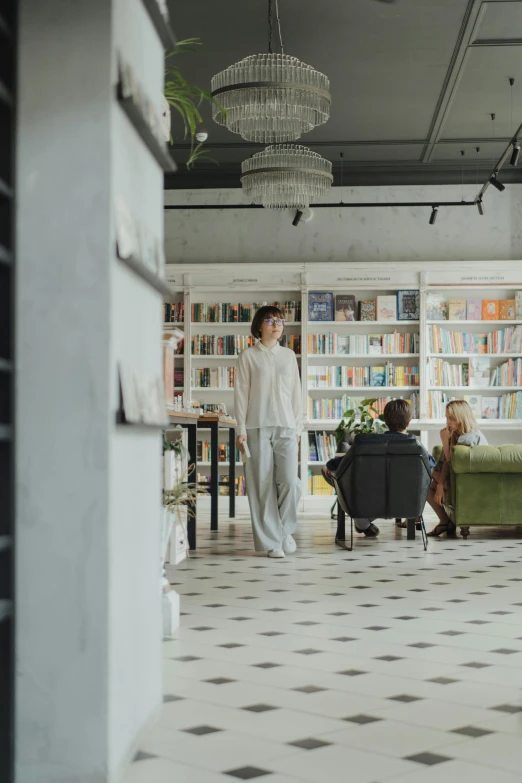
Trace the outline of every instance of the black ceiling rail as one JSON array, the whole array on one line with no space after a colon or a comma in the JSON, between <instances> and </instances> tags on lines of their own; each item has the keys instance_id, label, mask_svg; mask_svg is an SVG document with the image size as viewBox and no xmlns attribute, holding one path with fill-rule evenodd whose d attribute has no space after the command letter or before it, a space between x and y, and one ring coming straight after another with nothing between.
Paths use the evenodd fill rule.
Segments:
<instances>
[{"instance_id":1,"label":"black ceiling rail","mask_svg":"<svg viewBox=\"0 0 522 783\"><path fill-rule=\"evenodd\" d=\"M515 146L519 143L522 138L522 122L515 133L509 141L504 151L494 167L489 178L485 182L475 198L475 205L482 201L482 197L491 183L491 180L496 179L497 174L498 174Z\"/></svg>"},{"instance_id":2,"label":"black ceiling rail","mask_svg":"<svg viewBox=\"0 0 522 783\"><path fill-rule=\"evenodd\" d=\"M327 203L310 204L310 208L316 209L323 208L329 208L333 209L342 208L393 208L397 207L401 208L410 207L466 207L476 206L477 201L443 201L435 199L427 202L357 202ZM216 210L239 209L263 209L263 205L251 204L226 204L222 205L216 204L188 204L164 205L164 210Z\"/></svg>"}]
</instances>

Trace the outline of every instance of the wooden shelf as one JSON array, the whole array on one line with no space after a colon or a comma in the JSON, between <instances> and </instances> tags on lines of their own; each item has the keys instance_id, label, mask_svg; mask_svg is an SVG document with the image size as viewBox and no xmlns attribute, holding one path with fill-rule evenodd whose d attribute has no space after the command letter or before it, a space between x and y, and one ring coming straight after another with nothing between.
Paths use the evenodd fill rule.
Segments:
<instances>
[{"instance_id":1,"label":"wooden shelf","mask_svg":"<svg viewBox=\"0 0 522 783\"><path fill-rule=\"evenodd\" d=\"M129 268L162 295L171 292L166 281L160 278L139 260L133 257L127 258L123 258L117 256L118 260Z\"/></svg>"},{"instance_id":2,"label":"wooden shelf","mask_svg":"<svg viewBox=\"0 0 522 783\"><path fill-rule=\"evenodd\" d=\"M157 33L165 50L171 50L175 48L176 44L176 39L174 34L167 19L165 19L156 0L142 0L142 2L147 11Z\"/></svg>"},{"instance_id":3,"label":"wooden shelf","mask_svg":"<svg viewBox=\"0 0 522 783\"><path fill-rule=\"evenodd\" d=\"M131 97L124 97L121 83L117 84L117 96L119 104L141 138L164 172L175 172L177 169L176 165L170 155L166 144L162 142L155 136L140 110ZM169 287L167 295L171 296L172 292Z\"/></svg>"}]
</instances>

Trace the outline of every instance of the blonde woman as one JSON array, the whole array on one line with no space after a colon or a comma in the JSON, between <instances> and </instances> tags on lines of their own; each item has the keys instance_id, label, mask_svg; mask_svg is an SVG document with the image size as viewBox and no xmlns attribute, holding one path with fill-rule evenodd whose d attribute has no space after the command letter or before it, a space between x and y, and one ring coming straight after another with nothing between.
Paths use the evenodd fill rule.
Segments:
<instances>
[{"instance_id":1,"label":"blonde woman","mask_svg":"<svg viewBox=\"0 0 522 783\"><path fill-rule=\"evenodd\" d=\"M258 341L256 345L245 350L239 355L234 394L237 428L237 447L243 452L245 442L251 455L244 467L256 552L266 551L269 557L281 558L296 551L296 544L292 535L295 531L297 522L297 506L300 496L300 482L298 476L298 447L302 426L302 403L301 384L296 356L292 350L279 345L284 326L283 314L277 307L263 306L257 311L251 324L251 333Z\"/></svg>"},{"instance_id":2,"label":"blonde woman","mask_svg":"<svg viewBox=\"0 0 522 783\"><path fill-rule=\"evenodd\" d=\"M445 533L450 538L456 537L456 526L449 518L444 508L443 504L449 495L451 451L456 444L471 447L482 445L488 445L486 438L480 430L470 405L465 400L452 400L446 407L446 426L440 433L442 444L442 453L433 471L433 480L428 496L428 502L437 515L440 521L434 529L426 535L436 537Z\"/></svg>"}]
</instances>

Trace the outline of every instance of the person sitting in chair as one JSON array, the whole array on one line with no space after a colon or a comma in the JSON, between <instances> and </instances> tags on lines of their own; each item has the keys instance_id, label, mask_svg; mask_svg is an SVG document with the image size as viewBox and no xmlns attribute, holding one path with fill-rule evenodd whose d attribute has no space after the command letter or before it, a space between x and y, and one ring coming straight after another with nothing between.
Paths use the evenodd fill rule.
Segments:
<instances>
[{"instance_id":1,"label":"person sitting in chair","mask_svg":"<svg viewBox=\"0 0 522 783\"><path fill-rule=\"evenodd\" d=\"M399 436L406 436L408 427L412 418L411 405L407 400L401 399L395 399L386 404L383 415L385 423L388 429L387 432ZM362 533L368 537L375 537L380 533L379 528L373 523L373 519L364 519L358 518L353 520L357 532ZM331 486L335 486L331 473L336 470L345 455L332 458L322 470L323 475L325 479ZM406 522L399 521L397 526L406 527ZM420 523L417 521L417 529L420 529Z\"/></svg>"}]
</instances>

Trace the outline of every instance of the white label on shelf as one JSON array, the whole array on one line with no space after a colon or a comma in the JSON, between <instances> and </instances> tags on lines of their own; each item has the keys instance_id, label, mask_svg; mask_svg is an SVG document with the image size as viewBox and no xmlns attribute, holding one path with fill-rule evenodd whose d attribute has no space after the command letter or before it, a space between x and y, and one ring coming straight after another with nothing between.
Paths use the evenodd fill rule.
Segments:
<instances>
[{"instance_id":1,"label":"white label on shelf","mask_svg":"<svg viewBox=\"0 0 522 783\"><path fill-rule=\"evenodd\" d=\"M368 276L364 277L338 277L336 282L347 282L351 283L360 282L391 282L391 276Z\"/></svg>"},{"instance_id":2,"label":"white label on shelf","mask_svg":"<svg viewBox=\"0 0 522 783\"><path fill-rule=\"evenodd\" d=\"M258 278L236 278L231 282L236 283L243 283L258 282Z\"/></svg>"}]
</instances>

